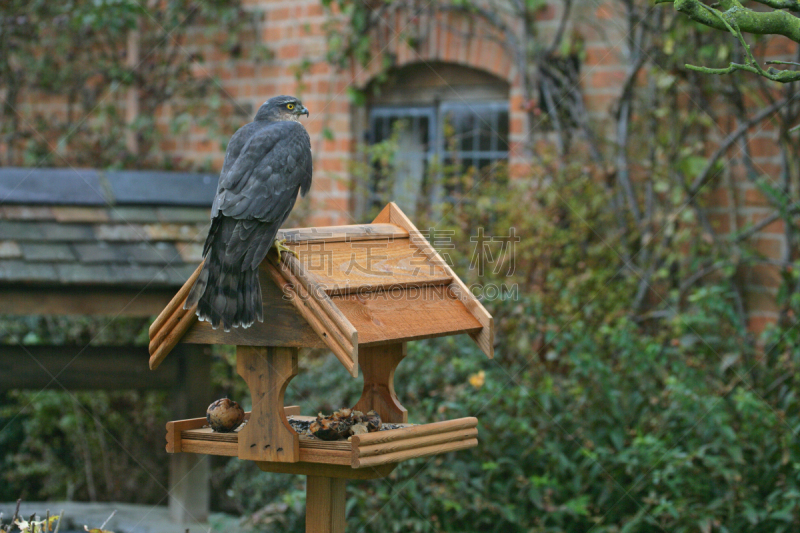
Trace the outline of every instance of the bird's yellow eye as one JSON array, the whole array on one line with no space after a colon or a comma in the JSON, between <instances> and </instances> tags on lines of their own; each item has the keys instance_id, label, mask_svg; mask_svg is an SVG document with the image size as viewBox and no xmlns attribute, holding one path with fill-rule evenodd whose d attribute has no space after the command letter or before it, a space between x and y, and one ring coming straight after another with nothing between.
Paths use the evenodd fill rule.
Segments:
<instances>
[{"instance_id":1,"label":"bird's yellow eye","mask_svg":"<svg viewBox=\"0 0 800 533\"><path fill-rule=\"evenodd\" d=\"M290 103L286 105L287 109L290 110L294 109L295 105Z\"/></svg>"}]
</instances>

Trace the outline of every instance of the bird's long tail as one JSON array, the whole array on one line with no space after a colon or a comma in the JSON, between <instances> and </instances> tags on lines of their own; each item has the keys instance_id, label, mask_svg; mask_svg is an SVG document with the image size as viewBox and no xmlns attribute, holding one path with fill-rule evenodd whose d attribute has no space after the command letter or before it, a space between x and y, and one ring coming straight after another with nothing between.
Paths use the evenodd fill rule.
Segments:
<instances>
[{"instance_id":1,"label":"bird's long tail","mask_svg":"<svg viewBox=\"0 0 800 533\"><path fill-rule=\"evenodd\" d=\"M256 320L263 321L263 310L261 290L257 268L243 270L241 263L235 264L225 260L225 246L214 246L215 233L213 226L206 246L205 263L197 280L188 295L183 308L188 309L197 304L197 315L200 320L209 322L215 330L221 323L225 331L229 331L233 327L250 327Z\"/></svg>"}]
</instances>

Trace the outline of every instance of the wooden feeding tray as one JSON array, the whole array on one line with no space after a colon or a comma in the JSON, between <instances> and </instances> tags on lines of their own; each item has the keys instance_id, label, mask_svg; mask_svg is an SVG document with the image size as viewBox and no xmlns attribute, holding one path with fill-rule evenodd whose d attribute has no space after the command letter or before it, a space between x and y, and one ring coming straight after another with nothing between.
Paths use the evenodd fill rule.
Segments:
<instances>
[{"instance_id":1,"label":"wooden feeding tray","mask_svg":"<svg viewBox=\"0 0 800 533\"><path fill-rule=\"evenodd\" d=\"M339 465L356 469L393 465L405 460L466 449L477 445L477 418L471 417L440 422L416 425L408 424L397 424L400 428L353 436L349 440L326 441L305 435L299 435L299 460L296 464L302 468L308 463ZM246 424L231 433L217 433L206 427L205 417L167 423L167 451L171 453L183 452L238 457L239 453L239 432ZM284 409L289 418L311 422L315 417L290 414L300 410L295 407L288 407ZM246 414L246 420L250 419L250 413Z\"/></svg>"},{"instance_id":2,"label":"wooden feeding tray","mask_svg":"<svg viewBox=\"0 0 800 533\"><path fill-rule=\"evenodd\" d=\"M250 389L253 407L246 424L234 433L215 433L204 427L205 418L168 422L167 427L167 451L171 453L194 453L229 456L254 461L262 470L308 475L308 531L343 531L344 486L337 482L343 478L370 478L387 476L400 461L477 447L477 418L468 418L416 425L408 425L408 414L395 393L394 376L396 367L406 356L407 341L467 333L488 357L493 357L493 319L419 231L393 202L389 204L371 224L284 230L278 234L299 255L270 253L260 267L264 320L246 329L215 330L206 322L198 322L194 308L185 311L182 305L201 268L189 279L150 327L150 367L155 370L178 342L237 345L236 368ZM284 394L290 380L297 374L298 350L304 347L329 349L354 378L361 368L364 382L362 395L353 408L363 412L375 410L384 423L400 424L400 428L353 436L347 441L330 442L296 434L286 417L301 417L296 407L284 407Z\"/></svg>"}]
</instances>

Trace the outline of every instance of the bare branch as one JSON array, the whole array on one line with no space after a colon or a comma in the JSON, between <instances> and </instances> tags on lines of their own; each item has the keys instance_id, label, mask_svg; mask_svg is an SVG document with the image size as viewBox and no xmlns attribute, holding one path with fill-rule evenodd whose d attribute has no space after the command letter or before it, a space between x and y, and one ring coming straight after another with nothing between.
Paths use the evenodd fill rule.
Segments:
<instances>
[{"instance_id":1,"label":"bare branch","mask_svg":"<svg viewBox=\"0 0 800 533\"><path fill-rule=\"evenodd\" d=\"M572 0L565 0L563 3L563 10L558 29L555 34L550 46L544 55L550 55L556 51L561 43L568 22L572 7Z\"/></svg>"},{"instance_id":2,"label":"bare branch","mask_svg":"<svg viewBox=\"0 0 800 533\"><path fill-rule=\"evenodd\" d=\"M735 71L746 71L763 76L772 81L783 83L788 83L800 81L800 72L796 72L787 70L781 70L771 69L764 71L751 66L737 63L731 63L727 68L712 68L699 66L688 64L685 65L688 69L707 74L722 75L729 74Z\"/></svg>"},{"instance_id":3,"label":"bare branch","mask_svg":"<svg viewBox=\"0 0 800 533\"><path fill-rule=\"evenodd\" d=\"M769 216L763 219L756 224L736 235L734 241L740 242L750 237L764 228L782 217L784 215L779 210ZM786 207L786 213L792 214L795 213L800 212L800 202L796 202Z\"/></svg>"},{"instance_id":4,"label":"bare branch","mask_svg":"<svg viewBox=\"0 0 800 533\"><path fill-rule=\"evenodd\" d=\"M706 183L709 179L718 159L743 135L751 128L778 110L789 102L790 98L784 98L775 102L771 105L763 109L741 125L724 139L722 143L709 158L706 166L693 182L688 191L691 196L695 195Z\"/></svg>"}]
</instances>

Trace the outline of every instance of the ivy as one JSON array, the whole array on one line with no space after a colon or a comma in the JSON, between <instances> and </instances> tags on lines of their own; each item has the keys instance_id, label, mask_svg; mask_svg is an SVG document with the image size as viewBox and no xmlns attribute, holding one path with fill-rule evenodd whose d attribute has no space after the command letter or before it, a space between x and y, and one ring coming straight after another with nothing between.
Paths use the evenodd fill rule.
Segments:
<instances>
[{"instance_id":1,"label":"ivy","mask_svg":"<svg viewBox=\"0 0 800 533\"><path fill-rule=\"evenodd\" d=\"M257 59L262 49L253 42L258 14L244 11L238 0L172 0L147 4L132 0L77 0L66 2L11 0L0 5L0 91L3 95L0 119L0 136L6 165L165 168L175 163L158 149L163 136L155 119L168 101L173 109L168 122L189 113L194 124L208 129L208 134L221 140L228 137L235 122L241 122L242 109L229 99L218 82L206 70L198 36L203 35L232 59L251 56ZM127 90L135 89L139 107L138 118L129 124L123 111ZM54 113L36 106L43 99L64 106L65 114ZM137 46L139 59L132 65L129 57ZM223 111L213 100L225 100L228 108ZM136 140L133 148L125 142L126 134ZM139 44L129 45L133 31Z\"/></svg>"}]
</instances>

